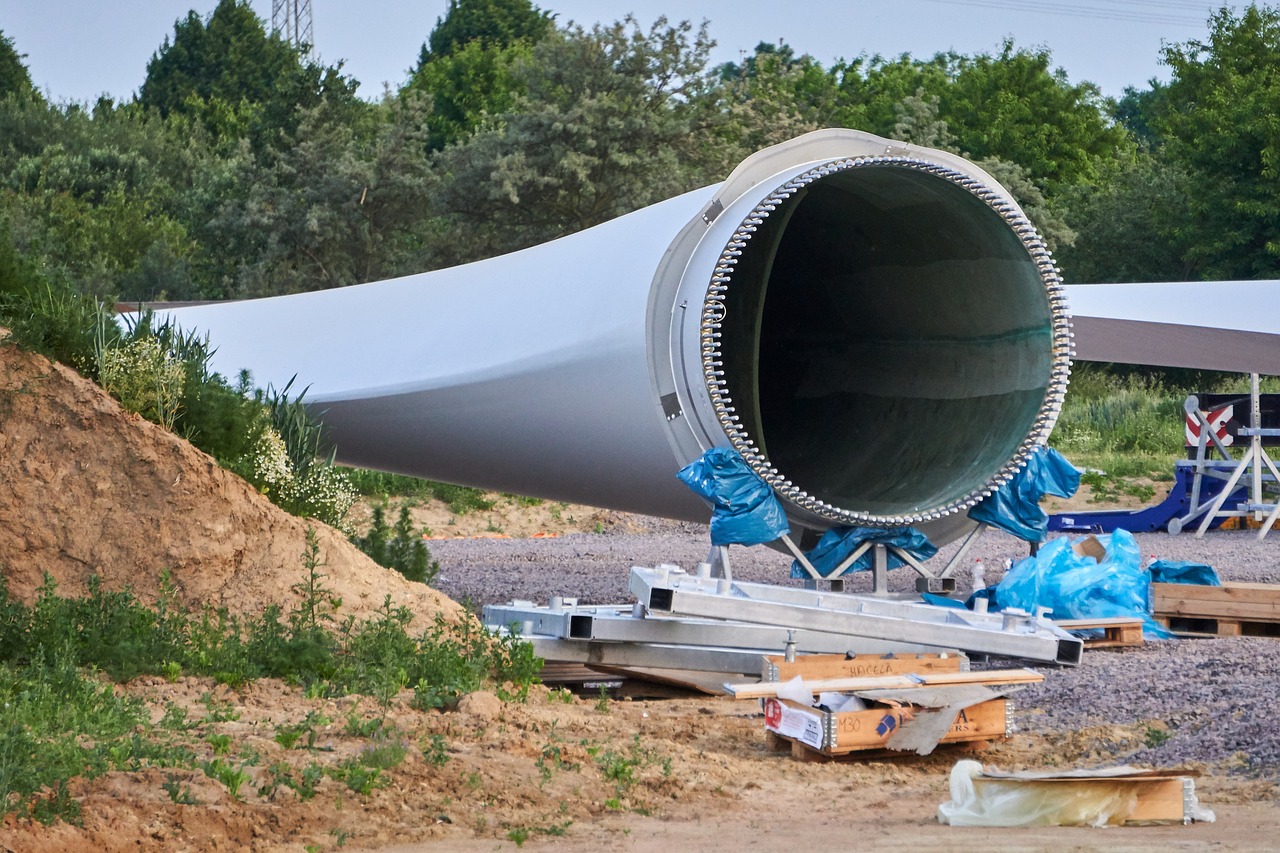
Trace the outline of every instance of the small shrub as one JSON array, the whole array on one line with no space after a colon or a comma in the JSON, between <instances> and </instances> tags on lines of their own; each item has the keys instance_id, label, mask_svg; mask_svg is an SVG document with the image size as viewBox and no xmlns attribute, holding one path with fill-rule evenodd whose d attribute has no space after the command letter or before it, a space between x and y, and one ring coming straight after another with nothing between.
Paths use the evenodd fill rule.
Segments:
<instances>
[{"instance_id":1,"label":"small shrub","mask_svg":"<svg viewBox=\"0 0 1280 853\"><path fill-rule=\"evenodd\" d=\"M96 353L99 381L103 388L116 397L124 407L173 432L181 403L187 373L182 363L170 352L162 348L159 340L154 337L140 337L118 346L104 346Z\"/></svg>"},{"instance_id":2,"label":"small shrub","mask_svg":"<svg viewBox=\"0 0 1280 853\"><path fill-rule=\"evenodd\" d=\"M378 505L373 508L371 525L366 536L354 536L350 539L359 549L380 565L396 570L409 580L427 584L433 583L439 572L439 563L431 559L430 552L418 531L414 530L409 507L402 504L394 529L386 524L384 507Z\"/></svg>"},{"instance_id":3,"label":"small shrub","mask_svg":"<svg viewBox=\"0 0 1280 853\"><path fill-rule=\"evenodd\" d=\"M422 749L423 756L427 763L436 768L442 768L450 759L447 749L447 745L443 736L439 734L432 734Z\"/></svg>"},{"instance_id":4,"label":"small shrub","mask_svg":"<svg viewBox=\"0 0 1280 853\"><path fill-rule=\"evenodd\" d=\"M384 726L373 737L370 743L363 748L358 756L360 763L366 767L387 770L400 765L406 756L408 748L400 732L394 726Z\"/></svg>"},{"instance_id":5,"label":"small shrub","mask_svg":"<svg viewBox=\"0 0 1280 853\"><path fill-rule=\"evenodd\" d=\"M218 758L216 758L203 764L202 768L207 776L218 781L226 787L230 796L236 800L240 799L240 789L250 778L244 770L244 766L234 767Z\"/></svg>"},{"instance_id":6,"label":"small shrub","mask_svg":"<svg viewBox=\"0 0 1280 853\"><path fill-rule=\"evenodd\" d=\"M328 774L337 781L344 783L349 789L363 796L367 796L375 790L387 786L389 782L381 768L365 766L358 757L351 757L340 762L336 767L329 770Z\"/></svg>"},{"instance_id":7,"label":"small shrub","mask_svg":"<svg viewBox=\"0 0 1280 853\"><path fill-rule=\"evenodd\" d=\"M178 777L171 774L166 777L166 781L162 785L163 789L167 792L172 802L176 804L191 805L197 805L198 801L192 792L189 785L182 785Z\"/></svg>"}]
</instances>

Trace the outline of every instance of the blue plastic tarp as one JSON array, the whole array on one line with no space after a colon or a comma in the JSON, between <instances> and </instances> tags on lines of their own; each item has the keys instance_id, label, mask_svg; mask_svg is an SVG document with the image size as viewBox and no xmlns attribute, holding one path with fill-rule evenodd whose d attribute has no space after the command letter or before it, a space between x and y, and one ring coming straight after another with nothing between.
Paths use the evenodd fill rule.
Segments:
<instances>
[{"instance_id":1,"label":"blue plastic tarp","mask_svg":"<svg viewBox=\"0 0 1280 853\"><path fill-rule=\"evenodd\" d=\"M996 587L996 597L1001 608L1015 607L1032 613L1039 607L1048 607L1053 619L1077 619L1114 617L1143 618L1145 632L1164 639L1172 635L1151 618L1148 598L1150 573L1142 567L1139 548L1132 534L1124 530L1117 530L1110 534L1097 537L1107 552L1101 561L1073 550L1073 539L1064 536L1050 541L1034 556L1026 558L1014 565Z\"/></svg>"},{"instance_id":2,"label":"blue plastic tarp","mask_svg":"<svg viewBox=\"0 0 1280 853\"><path fill-rule=\"evenodd\" d=\"M735 544L752 545L770 542L790 532L785 513L770 486L748 466L737 451L726 447L708 449L698 460L681 469L678 476L692 491L712 503L710 530L712 544L716 546Z\"/></svg>"},{"instance_id":3,"label":"blue plastic tarp","mask_svg":"<svg viewBox=\"0 0 1280 853\"><path fill-rule=\"evenodd\" d=\"M1167 583L1175 583L1220 586L1221 582L1216 572L1212 567L1205 564L1186 561L1173 561L1157 560L1148 565L1152 582Z\"/></svg>"},{"instance_id":4,"label":"blue plastic tarp","mask_svg":"<svg viewBox=\"0 0 1280 853\"><path fill-rule=\"evenodd\" d=\"M1040 502L1046 494L1069 498L1079 489L1080 473L1060 453L1050 448L1042 447L1029 455L1027 464L1006 483L973 507L968 514L969 518L1002 530L1027 542L1039 542L1045 539L1049 516L1040 508Z\"/></svg>"},{"instance_id":5,"label":"blue plastic tarp","mask_svg":"<svg viewBox=\"0 0 1280 853\"><path fill-rule=\"evenodd\" d=\"M826 578L851 554L865 542L893 546L902 550L918 560L928 559L937 553L937 549L922 532L912 527L891 528L836 527L826 531L815 547L805 555L816 570ZM873 567L873 553L869 550L856 560L841 574L869 570ZM797 560L792 562L790 575L794 578L809 578L809 574ZM893 550L889 550L887 565L891 569L906 565L905 561L896 556Z\"/></svg>"}]
</instances>

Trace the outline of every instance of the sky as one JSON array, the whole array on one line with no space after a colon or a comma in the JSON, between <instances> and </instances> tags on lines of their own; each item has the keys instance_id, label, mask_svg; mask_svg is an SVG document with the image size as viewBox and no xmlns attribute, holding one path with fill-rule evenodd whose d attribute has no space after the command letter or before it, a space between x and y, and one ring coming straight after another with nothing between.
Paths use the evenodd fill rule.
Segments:
<instances>
[{"instance_id":1,"label":"sky","mask_svg":"<svg viewBox=\"0 0 1280 853\"><path fill-rule=\"evenodd\" d=\"M1119 97L1127 85L1145 89L1151 79L1168 80L1167 69L1160 64L1161 45L1204 38L1208 16L1219 3L1194 0L775 0L547 0L534 5L585 26L616 21L631 13L646 28L662 15L672 20L709 21L709 33L717 42L713 62L736 61L762 41L785 41L799 54L809 54L824 65L865 54L928 56L951 49L963 54L996 53L1008 36L1020 47L1050 49L1054 66L1064 68L1071 82L1096 83L1106 95ZM104 93L122 101L132 97L144 80L147 62L190 9L207 16L218 0L0 0L0 29L25 57L35 85L55 101L92 102ZM415 63L422 43L448 7L448 0L311 0L317 58L328 64L344 61L344 70L360 81L360 97L378 99L386 85L399 86ZM250 0L260 17L270 22L273 0Z\"/></svg>"}]
</instances>

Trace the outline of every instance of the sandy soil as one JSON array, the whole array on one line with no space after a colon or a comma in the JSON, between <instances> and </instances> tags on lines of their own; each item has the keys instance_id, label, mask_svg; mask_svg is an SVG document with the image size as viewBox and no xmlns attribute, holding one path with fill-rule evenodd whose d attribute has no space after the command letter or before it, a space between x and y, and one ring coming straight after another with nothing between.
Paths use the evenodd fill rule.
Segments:
<instances>
[{"instance_id":1,"label":"sandy soil","mask_svg":"<svg viewBox=\"0 0 1280 853\"><path fill-rule=\"evenodd\" d=\"M868 843L937 851L997 845L1006 850L1091 849L1103 843L1111 850L1271 849L1280 824L1272 783L1211 773L1198 781L1199 798L1218 813L1217 823L1167 827L998 829L951 828L936 823L937 806L948 799L947 776L958 752L890 761L812 764L767 751L757 704L720 698L602 703L536 688L527 703L504 704L491 694L472 694L453 712L417 712L401 697L385 709L366 699L308 700L286 685L264 681L235 692L203 680L140 679L127 688L160 712L170 702L191 712L194 744L210 758L209 735L228 734L234 756L251 750L259 755L237 797L198 770L115 772L76 788L84 809L83 826L42 826L10 820L0 830L0 849L18 851L109 850L460 850L704 850L817 848L848 849ZM314 798L304 801L288 787L268 791L269 766L332 765L369 747L370 738L353 735L354 724L383 719L410 748L403 763L387 771L388 786L363 795L330 778L320 779ZM1108 726L1053 737L1022 735L979 754L982 761L1009 768L1095 763L1121 733ZM272 738L282 724L299 722L310 712L324 716L314 748L286 750ZM206 692L236 708L240 719L218 722L207 713ZM165 784L182 791L187 804L174 803Z\"/></svg>"},{"instance_id":2,"label":"sandy soil","mask_svg":"<svg viewBox=\"0 0 1280 853\"><path fill-rule=\"evenodd\" d=\"M416 710L407 692L380 706L374 699L307 697L299 688L267 679L234 691L207 679L146 677L116 689L145 701L154 720L186 718L171 730L172 743L193 750L195 762L221 759L245 775L235 791L198 769L137 768L77 783L72 793L83 807L82 824L46 826L10 817L0 823L0 851L226 850L239 851L366 850L744 850L887 848L1041 850L1272 849L1280 831L1274 774L1253 779L1217 766L1201 767L1200 800L1219 814L1218 823L1187 826L1110 829L971 830L943 827L934 820L956 752L887 761L810 764L768 750L758 704L711 697L660 701L602 701L535 686L526 702L503 702L490 692L471 694L451 710ZM90 574L101 575L109 589L129 584L144 597L155 592L162 569L172 569L185 601L246 609L271 601L290 602L306 529L184 443L129 414L74 373L0 346L0 564L13 591L28 598L47 569L66 591L81 591ZM621 538L647 522L587 508L508 501L487 512L454 518L429 505L415 509L415 521L438 535L490 536L609 532ZM350 610L373 609L389 594L424 616L460 613L454 601L370 563L335 531L320 530L326 569ZM981 760L1009 768L1105 764L1143 733L1112 724L1067 732L1021 734L980 754ZM321 772L387 747L404 758L386 761L378 782L362 790ZM291 727L307 734L289 748L280 736Z\"/></svg>"}]
</instances>

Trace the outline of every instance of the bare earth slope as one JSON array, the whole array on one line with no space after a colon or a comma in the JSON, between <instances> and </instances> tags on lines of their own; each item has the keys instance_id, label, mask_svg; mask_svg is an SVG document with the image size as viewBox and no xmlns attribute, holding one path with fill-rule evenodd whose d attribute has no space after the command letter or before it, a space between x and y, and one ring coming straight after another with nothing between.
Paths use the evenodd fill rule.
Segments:
<instances>
[{"instance_id":1,"label":"bare earth slope","mask_svg":"<svg viewBox=\"0 0 1280 853\"><path fill-rule=\"evenodd\" d=\"M48 572L64 594L81 594L90 575L98 575L109 590L130 586L144 601L156 596L162 571L168 569L183 601L196 607L205 604L252 612L273 601L288 606L295 596L290 587L301 579L308 524L316 528L328 587L342 598L345 613L367 614L382 604L386 595L424 617L459 615L461 608L442 594L373 563L334 529L289 515L182 439L122 409L114 399L72 370L8 346L0 346L0 564L13 596L30 601Z\"/></svg>"}]
</instances>

